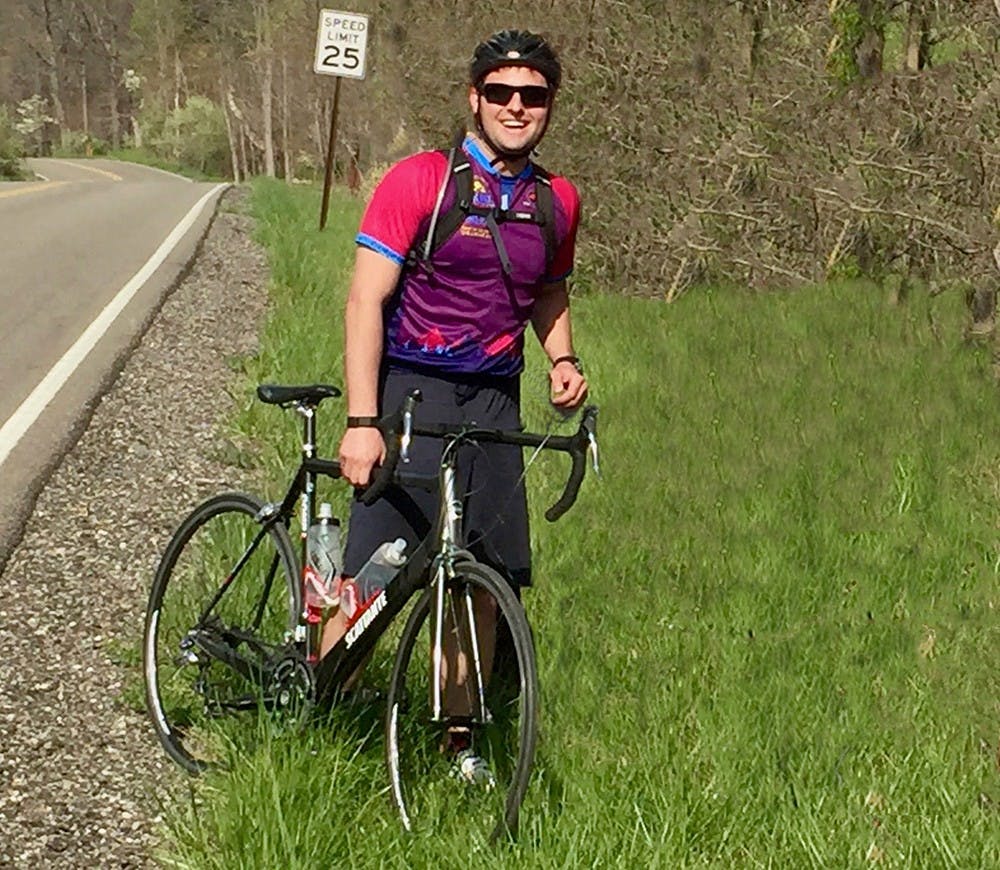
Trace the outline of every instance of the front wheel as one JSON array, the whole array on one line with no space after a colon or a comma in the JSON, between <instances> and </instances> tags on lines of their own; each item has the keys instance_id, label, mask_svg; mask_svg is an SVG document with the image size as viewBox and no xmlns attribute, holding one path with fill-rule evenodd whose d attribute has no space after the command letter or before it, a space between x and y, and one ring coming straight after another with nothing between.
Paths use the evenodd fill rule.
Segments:
<instances>
[{"instance_id":1,"label":"front wheel","mask_svg":"<svg viewBox=\"0 0 1000 870\"><path fill-rule=\"evenodd\" d=\"M528 786L537 740L538 687L533 642L524 610L506 581L492 569L474 562L459 563L454 578L444 580L443 594L436 581L420 598L408 617L396 657L387 696L386 757L393 799L406 829L413 830L418 824L435 830L452 818L468 833L478 832L492 840L516 835L520 807ZM439 599L443 616L439 632L437 615Z\"/></svg>"},{"instance_id":2,"label":"front wheel","mask_svg":"<svg viewBox=\"0 0 1000 870\"><path fill-rule=\"evenodd\" d=\"M291 676L282 676L290 661L287 654L301 604L298 563L285 525L262 518L262 501L244 494L228 493L212 498L197 507L180 525L164 552L153 582L146 616L144 646L144 669L147 705L159 740L173 759L193 774L222 763L241 740L237 714L275 705L267 700L281 697L280 707L294 691L308 692L295 667Z\"/></svg>"}]
</instances>

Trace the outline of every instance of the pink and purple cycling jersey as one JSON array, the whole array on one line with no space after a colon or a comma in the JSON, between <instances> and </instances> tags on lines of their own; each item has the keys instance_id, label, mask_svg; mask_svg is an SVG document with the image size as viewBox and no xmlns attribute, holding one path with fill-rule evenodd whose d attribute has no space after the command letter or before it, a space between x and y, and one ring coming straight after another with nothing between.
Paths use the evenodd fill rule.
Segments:
<instances>
[{"instance_id":1,"label":"pink and purple cycling jersey","mask_svg":"<svg viewBox=\"0 0 1000 870\"><path fill-rule=\"evenodd\" d=\"M572 272L580 200L574 186L564 177L551 176L556 223L556 247L550 267L546 269L546 248L541 226L526 222L501 222L498 229L510 259L511 273L506 275L485 219L472 214L431 258L431 267L404 268L399 286L387 306L385 353L390 361L433 368L442 372L514 375L523 369L523 338L542 285L562 280ZM363 217L356 241L403 266L411 249L422 245L447 167L447 156L440 152L421 152L395 164L378 185ZM473 201L476 206L536 212L535 174L530 163L517 177L501 176L472 139L463 144L473 170ZM442 201L441 214L447 213L456 198L453 183Z\"/></svg>"}]
</instances>

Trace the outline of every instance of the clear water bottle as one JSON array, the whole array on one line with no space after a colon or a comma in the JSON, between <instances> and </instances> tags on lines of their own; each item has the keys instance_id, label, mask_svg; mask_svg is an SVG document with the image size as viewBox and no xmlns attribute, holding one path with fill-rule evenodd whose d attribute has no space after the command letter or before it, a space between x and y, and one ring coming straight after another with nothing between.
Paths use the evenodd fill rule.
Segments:
<instances>
[{"instance_id":1,"label":"clear water bottle","mask_svg":"<svg viewBox=\"0 0 1000 870\"><path fill-rule=\"evenodd\" d=\"M347 618L352 619L365 609L392 581L406 561L405 551L407 542L402 538L398 538L393 541L381 544L352 580L345 581L341 586L340 597L340 606Z\"/></svg>"},{"instance_id":2,"label":"clear water bottle","mask_svg":"<svg viewBox=\"0 0 1000 870\"><path fill-rule=\"evenodd\" d=\"M320 505L318 519L308 528L306 542L306 582L305 597L307 601L312 598L329 599L333 597L335 583L342 570L341 537L339 520L333 517L331 504L325 502Z\"/></svg>"},{"instance_id":3,"label":"clear water bottle","mask_svg":"<svg viewBox=\"0 0 1000 870\"><path fill-rule=\"evenodd\" d=\"M308 646L311 658L315 658L318 654L323 625L340 602L338 585L342 567L341 538L339 521L333 517L331 504L325 502L320 505L318 519L308 529L306 539L306 563L303 574L303 603L308 634Z\"/></svg>"}]
</instances>

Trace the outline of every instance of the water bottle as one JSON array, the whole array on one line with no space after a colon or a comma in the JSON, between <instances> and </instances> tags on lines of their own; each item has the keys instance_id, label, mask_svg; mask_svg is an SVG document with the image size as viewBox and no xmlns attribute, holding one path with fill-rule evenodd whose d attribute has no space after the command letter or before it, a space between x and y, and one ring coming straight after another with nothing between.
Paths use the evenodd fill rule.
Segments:
<instances>
[{"instance_id":1,"label":"water bottle","mask_svg":"<svg viewBox=\"0 0 1000 870\"><path fill-rule=\"evenodd\" d=\"M337 606L339 601L337 585L342 568L339 520L333 517L331 505L325 502L320 505L318 519L307 529L306 544L306 562L303 579L303 601L307 628L310 658L315 658L318 654L323 625Z\"/></svg>"},{"instance_id":2,"label":"water bottle","mask_svg":"<svg viewBox=\"0 0 1000 870\"><path fill-rule=\"evenodd\" d=\"M308 528L306 540L306 583L305 594L306 600L332 598L331 592L342 569L342 562L339 520L333 517L331 505L325 502L320 505L318 519Z\"/></svg>"},{"instance_id":3,"label":"water bottle","mask_svg":"<svg viewBox=\"0 0 1000 870\"><path fill-rule=\"evenodd\" d=\"M340 606L349 620L361 613L389 584L395 577L406 560L405 552L406 542L403 538L398 538L391 542L385 542L379 546L353 579L344 582L341 587Z\"/></svg>"}]
</instances>

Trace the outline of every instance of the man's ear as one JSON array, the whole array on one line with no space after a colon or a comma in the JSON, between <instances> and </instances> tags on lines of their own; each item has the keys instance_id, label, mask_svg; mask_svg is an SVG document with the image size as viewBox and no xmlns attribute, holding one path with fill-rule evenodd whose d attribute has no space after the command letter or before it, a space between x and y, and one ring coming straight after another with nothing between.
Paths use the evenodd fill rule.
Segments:
<instances>
[{"instance_id":1,"label":"man's ear","mask_svg":"<svg viewBox=\"0 0 1000 870\"><path fill-rule=\"evenodd\" d=\"M478 116L480 96L475 86L471 85L469 87L468 97L470 108L473 114L474 115Z\"/></svg>"}]
</instances>

